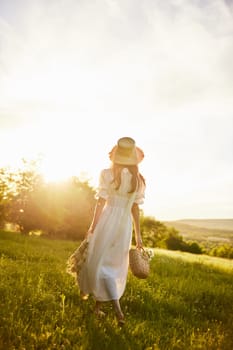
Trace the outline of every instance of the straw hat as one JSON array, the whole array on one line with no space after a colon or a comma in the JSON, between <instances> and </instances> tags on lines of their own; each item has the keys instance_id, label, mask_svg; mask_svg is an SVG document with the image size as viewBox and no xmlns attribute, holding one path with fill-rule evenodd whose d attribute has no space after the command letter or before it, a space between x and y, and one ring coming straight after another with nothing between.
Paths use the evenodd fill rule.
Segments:
<instances>
[{"instance_id":1,"label":"straw hat","mask_svg":"<svg viewBox=\"0 0 233 350\"><path fill-rule=\"evenodd\" d=\"M135 145L135 141L132 138L128 137L123 137L119 139L117 143L109 153L109 157L112 162L115 163L125 165L136 165L142 161L144 157L144 153L143 152L140 148Z\"/></svg>"}]
</instances>

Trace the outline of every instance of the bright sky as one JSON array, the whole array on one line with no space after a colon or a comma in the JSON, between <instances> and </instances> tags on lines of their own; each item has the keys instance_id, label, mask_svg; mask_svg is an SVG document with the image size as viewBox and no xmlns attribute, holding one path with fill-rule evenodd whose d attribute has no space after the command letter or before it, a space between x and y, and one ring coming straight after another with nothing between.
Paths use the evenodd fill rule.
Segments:
<instances>
[{"instance_id":1,"label":"bright sky","mask_svg":"<svg viewBox=\"0 0 233 350\"><path fill-rule=\"evenodd\" d=\"M191 218L233 218L233 4L231 0L117 0L0 0L0 167L7 164L15 166L22 157L36 158L40 153L43 157L42 168L48 179L57 179L86 172L96 186L100 170L109 165L108 152L122 135L133 137L146 154L140 169L147 181L146 199L143 207L144 213L160 220Z\"/></svg>"}]
</instances>

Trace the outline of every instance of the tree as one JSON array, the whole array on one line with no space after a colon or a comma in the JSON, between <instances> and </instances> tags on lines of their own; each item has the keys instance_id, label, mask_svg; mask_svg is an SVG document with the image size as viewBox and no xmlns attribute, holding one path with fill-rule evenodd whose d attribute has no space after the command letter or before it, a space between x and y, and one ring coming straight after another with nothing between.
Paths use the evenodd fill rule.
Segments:
<instances>
[{"instance_id":1,"label":"tree","mask_svg":"<svg viewBox=\"0 0 233 350\"><path fill-rule=\"evenodd\" d=\"M160 242L167 236L168 232L168 228L161 222L157 220L150 216L144 216L142 212L140 218L140 220L141 232L143 237L143 241L145 245L149 247L153 247L160 246Z\"/></svg>"},{"instance_id":2,"label":"tree","mask_svg":"<svg viewBox=\"0 0 233 350\"><path fill-rule=\"evenodd\" d=\"M62 238L69 238L73 239L82 238L86 232L90 223L94 211L95 201L93 188L89 185L88 181L80 181L76 176L60 184L49 184L47 190L46 210L47 214L46 226L42 229L50 236L54 236Z\"/></svg>"},{"instance_id":3,"label":"tree","mask_svg":"<svg viewBox=\"0 0 233 350\"><path fill-rule=\"evenodd\" d=\"M4 227L4 226L8 219L10 210L11 204L15 197L17 193L16 186L17 176L13 171L6 167L0 169L0 227Z\"/></svg>"},{"instance_id":4,"label":"tree","mask_svg":"<svg viewBox=\"0 0 233 350\"><path fill-rule=\"evenodd\" d=\"M210 255L218 257L226 258L231 259L233 259L233 246L230 244L226 244L219 246L215 247L210 251Z\"/></svg>"},{"instance_id":5,"label":"tree","mask_svg":"<svg viewBox=\"0 0 233 350\"><path fill-rule=\"evenodd\" d=\"M23 160L23 167L14 172L4 169L0 169L0 207L1 211L0 218L0 224L3 226L6 221L17 225L22 233L27 234L32 231L39 230L51 237L70 238L81 238L87 230L93 214L95 202L94 191L87 180L81 181L76 177L71 178L61 183L45 183L42 176L38 171L38 161L29 161Z\"/></svg>"},{"instance_id":6,"label":"tree","mask_svg":"<svg viewBox=\"0 0 233 350\"><path fill-rule=\"evenodd\" d=\"M187 248L188 250L187 251L194 254L201 254L203 253L203 249L202 248L197 242L188 242L187 244Z\"/></svg>"},{"instance_id":7,"label":"tree","mask_svg":"<svg viewBox=\"0 0 233 350\"><path fill-rule=\"evenodd\" d=\"M168 236L163 240L163 242L165 246L166 249L172 250L176 250L185 251L186 244L183 240L182 236L180 236L178 231L173 228L169 228Z\"/></svg>"},{"instance_id":8,"label":"tree","mask_svg":"<svg viewBox=\"0 0 233 350\"><path fill-rule=\"evenodd\" d=\"M35 220L35 216L36 201L35 194L39 192L44 185L43 178L39 173L37 169L38 161L28 161L23 159L23 167L13 174L12 180L14 191L13 195L10 199L10 203L7 215L7 220L18 225L21 232L26 234L32 230L38 229L38 220Z\"/></svg>"}]
</instances>

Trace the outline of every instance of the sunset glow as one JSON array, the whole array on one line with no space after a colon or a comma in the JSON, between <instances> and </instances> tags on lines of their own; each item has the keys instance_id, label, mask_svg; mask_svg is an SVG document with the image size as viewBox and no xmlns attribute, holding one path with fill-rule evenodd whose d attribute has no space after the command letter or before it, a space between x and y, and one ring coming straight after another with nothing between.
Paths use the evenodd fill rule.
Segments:
<instances>
[{"instance_id":1,"label":"sunset glow","mask_svg":"<svg viewBox=\"0 0 233 350\"><path fill-rule=\"evenodd\" d=\"M85 173L96 187L100 170L109 165L108 153L120 136L132 136L145 153L145 158L140 166L147 183L146 199L143 208L146 213L164 219L172 219L190 217L233 217L233 165L232 150L233 110L232 95L233 87L232 64L233 56L232 41L233 35L232 6L231 2L216 0L209 2L182 1L168 2L143 2L134 6L130 1L119 2L109 1L78 2L74 0L50 2L44 0L38 1L0 1L0 32L1 42L0 77L0 167L7 165L18 167L22 159L40 159L41 171L48 181L58 181Z\"/></svg>"}]
</instances>

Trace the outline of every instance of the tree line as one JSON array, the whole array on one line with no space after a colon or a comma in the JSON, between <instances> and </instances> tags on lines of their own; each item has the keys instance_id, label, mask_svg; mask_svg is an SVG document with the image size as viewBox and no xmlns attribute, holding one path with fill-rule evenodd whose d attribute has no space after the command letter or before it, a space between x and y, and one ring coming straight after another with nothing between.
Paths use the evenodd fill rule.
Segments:
<instances>
[{"instance_id":1,"label":"tree line","mask_svg":"<svg viewBox=\"0 0 233 350\"><path fill-rule=\"evenodd\" d=\"M64 182L54 183L46 182L38 170L37 161L31 161L23 160L22 167L15 172L9 168L0 168L0 228L4 228L7 223L11 223L23 234L27 234L38 232L50 238L67 239L82 239L84 236L91 222L96 201L95 196L95 189L90 185L89 180L81 180L74 176ZM196 254L207 253L204 248L196 242L185 241L175 228L169 227L152 217L145 216L141 210L140 223L144 244L148 247L158 247L167 249L184 251ZM233 247L215 247L210 254L212 255L233 258Z\"/></svg>"},{"instance_id":2,"label":"tree line","mask_svg":"<svg viewBox=\"0 0 233 350\"><path fill-rule=\"evenodd\" d=\"M43 234L49 237L72 239L77 239L82 238L86 231L92 217L95 203L94 190L87 181L81 181L76 177L72 177L66 181L59 183L49 183L44 181L44 179L37 169L37 162L24 160L22 168L14 172L8 168L0 168L0 226L3 228L6 223L14 224L19 231L24 234L28 234L32 232L39 231Z\"/></svg>"}]
</instances>

